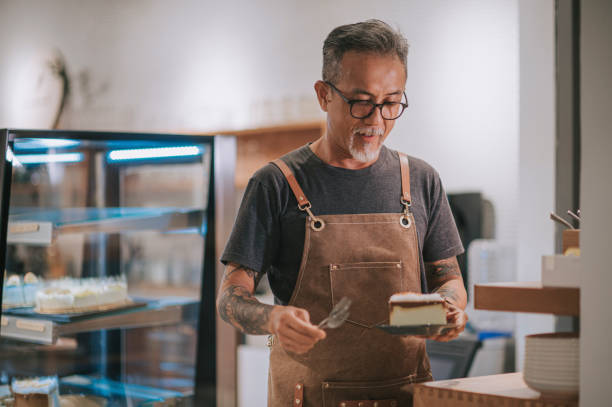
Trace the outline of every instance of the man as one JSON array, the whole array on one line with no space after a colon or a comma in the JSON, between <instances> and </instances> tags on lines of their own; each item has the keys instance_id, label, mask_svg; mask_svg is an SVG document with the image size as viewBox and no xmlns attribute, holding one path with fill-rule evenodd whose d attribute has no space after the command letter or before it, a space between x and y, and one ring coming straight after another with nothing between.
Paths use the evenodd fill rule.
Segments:
<instances>
[{"instance_id":1,"label":"man","mask_svg":"<svg viewBox=\"0 0 612 407\"><path fill-rule=\"evenodd\" d=\"M221 260L227 265L217 302L220 316L246 334L272 334L268 402L270 406L402 406L411 404L413 383L432 380L423 337L391 335L375 327L388 319L388 298L394 293L404 291L440 293L447 301L447 320L458 327L435 339L445 341L455 338L464 328L467 318L464 313L466 294L456 258L463 250L438 173L424 162L388 149L382 144L407 105L405 93L407 46L405 38L382 21L369 20L336 28L330 33L323 46L323 78L314 85L321 109L327 113L327 130L325 135L313 143L292 152L259 170L248 184L233 231ZM343 296L352 299L349 319L338 329L322 329L317 326ZM255 287L266 272L275 298L275 305L261 304L253 295Z\"/></svg>"}]
</instances>

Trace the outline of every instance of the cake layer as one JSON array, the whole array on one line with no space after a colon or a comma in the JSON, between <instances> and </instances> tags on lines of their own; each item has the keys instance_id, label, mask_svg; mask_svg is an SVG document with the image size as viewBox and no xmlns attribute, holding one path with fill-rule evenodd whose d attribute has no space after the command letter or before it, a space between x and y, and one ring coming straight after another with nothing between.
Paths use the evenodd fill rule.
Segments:
<instances>
[{"instance_id":1,"label":"cake layer","mask_svg":"<svg viewBox=\"0 0 612 407\"><path fill-rule=\"evenodd\" d=\"M401 305L392 305L390 313L390 325L399 326L409 326L435 324L446 324L446 312L442 303L435 304L429 304L418 306L411 304L408 308Z\"/></svg>"},{"instance_id":2,"label":"cake layer","mask_svg":"<svg viewBox=\"0 0 612 407\"><path fill-rule=\"evenodd\" d=\"M443 299L438 293L431 294L423 294L411 292L403 292L392 295L389 300L390 313L389 320L390 325L399 326L410 326L435 324L437 325L446 324L446 313Z\"/></svg>"}]
</instances>

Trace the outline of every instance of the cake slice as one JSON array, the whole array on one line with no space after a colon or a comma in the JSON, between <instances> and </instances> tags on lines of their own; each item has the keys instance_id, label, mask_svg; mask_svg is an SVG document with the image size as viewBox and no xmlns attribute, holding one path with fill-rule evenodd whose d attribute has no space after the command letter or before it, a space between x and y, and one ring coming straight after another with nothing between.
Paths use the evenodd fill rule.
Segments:
<instances>
[{"instance_id":1,"label":"cake slice","mask_svg":"<svg viewBox=\"0 0 612 407\"><path fill-rule=\"evenodd\" d=\"M447 323L444 305L444 300L438 293L430 294L423 294L411 292L403 292L392 295L389 300L389 308L390 312L389 323L394 326L442 325Z\"/></svg>"},{"instance_id":2,"label":"cake slice","mask_svg":"<svg viewBox=\"0 0 612 407\"><path fill-rule=\"evenodd\" d=\"M52 376L50 377L39 377L24 379L13 379L11 386L11 390L13 394L15 403L14 407L54 407L59 406L58 381L57 377Z\"/></svg>"}]
</instances>

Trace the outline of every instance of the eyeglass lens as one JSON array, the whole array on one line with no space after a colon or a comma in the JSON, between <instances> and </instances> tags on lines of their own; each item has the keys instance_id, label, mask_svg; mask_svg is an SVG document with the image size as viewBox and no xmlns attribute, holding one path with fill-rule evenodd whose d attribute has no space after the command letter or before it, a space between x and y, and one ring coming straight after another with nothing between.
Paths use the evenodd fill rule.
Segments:
<instances>
[{"instance_id":1,"label":"eyeglass lens","mask_svg":"<svg viewBox=\"0 0 612 407\"><path fill-rule=\"evenodd\" d=\"M365 101L361 102L359 101L352 103L351 108L351 114L356 118L363 118L367 117L373 113L375 106L371 101ZM384 103L381 107L380 105L382 117L385 119L395 119L400 116L404 109L402 103Z\"/></svg>"}]
</instances>

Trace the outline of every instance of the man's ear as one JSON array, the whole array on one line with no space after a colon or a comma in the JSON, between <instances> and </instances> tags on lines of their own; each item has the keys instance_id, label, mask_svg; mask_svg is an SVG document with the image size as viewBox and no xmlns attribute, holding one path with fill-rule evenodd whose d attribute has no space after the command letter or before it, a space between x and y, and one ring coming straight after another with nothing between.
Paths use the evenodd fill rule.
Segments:
<instances>
[{"instance_id":1,"label":"man's ear","mask_svg":"<svg viewBox=\"0 0 612 407\"><path fill-rule=\"evenodd\" d=\"M321 108L324 112L328 112L328 104L331 100L331 94L329 86L323 81L319 80L314 84L314 88Z\"/></svg>"}]
</instances>

